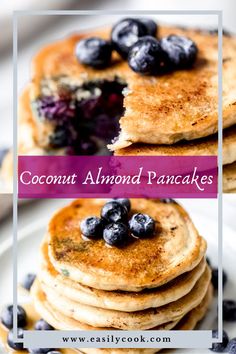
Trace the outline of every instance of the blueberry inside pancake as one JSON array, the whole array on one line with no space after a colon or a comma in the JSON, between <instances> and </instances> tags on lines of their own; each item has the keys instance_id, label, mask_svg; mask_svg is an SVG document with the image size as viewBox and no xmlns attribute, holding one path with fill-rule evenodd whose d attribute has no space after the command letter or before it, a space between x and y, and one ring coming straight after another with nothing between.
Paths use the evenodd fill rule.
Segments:
<instances>
[{"instance_id":1,"label":"blueberry inside pancake","mask_svg":"<svg viewBox=\"0 0 236 354\"><path fill-rule=\"evenodd\" d=\"M60 77L53 80L43 80L41 89L43 94L33 103L34 108L39 120L50 125L52 130L48 137L48 143L49 147L54 149L61 148L66 148L66 154L87 155L92 155L98 152L100 145L105 146L110 142L114 136L118 135L119 129L119 119L123 113L123 92L125 85L117 80L113 81L100 81L90 82L81 86L72 85L65 77Z\"/></svg>"}]
</instances>

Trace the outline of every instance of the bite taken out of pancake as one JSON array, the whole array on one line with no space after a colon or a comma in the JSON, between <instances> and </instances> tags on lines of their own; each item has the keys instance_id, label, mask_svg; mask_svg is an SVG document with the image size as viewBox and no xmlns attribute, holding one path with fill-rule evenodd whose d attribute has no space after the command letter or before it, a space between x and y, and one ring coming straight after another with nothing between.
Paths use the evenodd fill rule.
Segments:
<instances>
[{"instance_id":1,"label":"bite taken out of pancake","mask_svg":"<svg viewBox=\"0 0 236 354\"><path fill-rule=\"evenodd\" d=\"M34 58L32 64L30 91L30 100L33 106L33 116L38 128L36 132L39 145L47 146L48 141L48 135L54 128L52 122L38 119L36 105L44 94L59 97L58 87L62 87L64 83L67 88L81 87L87 84L94 83L98 85L105 80L110 81L117 80L127 86L124 92L124 113L120 120L120 135L110 147L113 151L136 143L159 144L172 144L183 139L191 140L211 135L218 131L218 35L203 30L185 29L176 27L160 26L158 35L160 38L173 34L189 37L198 45L198 58L192 69L178 70L164 75L154 76L140 75L132 71L126 62L117 53L113 53L112 65L102 70L94 69L81 64L76 58L75 49L79 40L93 36L109 39L111 28L102 29L84 33L76 34L48 45L41 49ZM236 92L234 83L236 79L236 41L234 36L224 36L223 51L223 128L228 127L236 123L236 108L235 104Z\"/></svg>"}]
</instances>

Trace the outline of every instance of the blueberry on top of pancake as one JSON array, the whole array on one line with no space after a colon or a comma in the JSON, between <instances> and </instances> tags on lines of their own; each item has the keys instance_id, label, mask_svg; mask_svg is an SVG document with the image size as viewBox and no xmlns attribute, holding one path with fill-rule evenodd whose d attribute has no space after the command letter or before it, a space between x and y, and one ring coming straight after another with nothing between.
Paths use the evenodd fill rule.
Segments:
<instances>
[{"instance_id":1,"label":"blueberry on top of pancake","mask_svg":"<svg viewBox=\"0 0 236 354\"><path fill-rule=\"evenodd\" d=\"M158 144L170 144L184 139L189 140L200 138L217 133L218 115L218 37L206 31L159 26L158 33L158 38L168 38L174 34L175 38L188 38L195 43L198 49L198 57L191 68L185 67L161 76L142 76L132 71L125 60L121 58L119 54L113 51L110 65L102 70L86 66L78 62L75 52L76 45L81 40L93 37L98 37L105 40L110 38L111 29L102 29L71 36L47 46L38 53L33 60L32 71L32 81L30 87L30 100L34 107L31 119L37 143L44 148L52 148L51 143L55 128L59 125L60 129L67 131L68 141L61 139L58 143L65 153L68 147L71 154L88 154L79 143L81 139L93 146L89 151L93 154L99 152L100 146L115 141L109 148L116 150L135 143ZM234 69L236 62L236 42L234 36L225 36L223 46L223 128L228 127L236 123L235 88L236 73ZM55 111L58 116L58 105L64 102L68 109L63 118L50 120L40 111L41 103L46 97L55 103L55 107L49 107L49 112ZM186 60L192 56L194 46L190 45L186 52L180 51L181 56L187 53ZM73 112L73 117L67 117ZM113 139L119 135L118 139Z\"/></svg>"},{"instance_id":2,"label":"blueberry on top of pancake","mask_svg":"<svg viewBox=\"0 0 236 354\"><path fill-rule=\"evenodd\" d=\"M153 288L164 284L182 274L193 269L201 261L206 249L206 243L198 234L188 215L178 203L164 203L156 200L136 199L131 200L132 209L129 216L139 213L147 214L156 222L153 236L130 240L123 248L114 247L108 248L103 239L91 241L86 241L81 237L80 222L89 215L100 216L101 207L105 204L105 200L93 199L84 199L75 201L55 214L50 223L48 231L49 243L49 256L53 265L60 273L64 272L68 277L85 285L106 290L120 290L139 291L145 288Z\"/></svg>"}]
</instances>

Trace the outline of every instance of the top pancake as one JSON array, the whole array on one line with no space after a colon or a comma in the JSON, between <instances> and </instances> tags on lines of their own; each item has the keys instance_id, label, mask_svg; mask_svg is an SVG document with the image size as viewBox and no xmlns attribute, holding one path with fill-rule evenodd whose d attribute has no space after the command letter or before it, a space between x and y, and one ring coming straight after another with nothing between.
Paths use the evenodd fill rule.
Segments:
<instances>
[{"instance_id":1,"label":"top pancake","mask_svg":"<svg viewBox=\"0 0 236 354\"><path fill-rule=\"evenodd\" d=\"M206 243L198 234L188 215L181 206L176 203L164 203L157 200L135 199L131 200L132 206L131 214L136 212L147 213L157 222L154 237L143 239L137 239L122 248L107 247L103 240L89 241L83 240L80 230L80 222L83 218L93 215L100 215L100 210L106 201L97 199L75 200L73 203L57 212L51 220L48 228L49 240L49 254L50 260L57 271L80 283L99 289L110 290L140 291L146 288L152 288L160 286L186 272L191 270L199 264L206 250Z\"/></svg>"},{"instance_id":2,"label":"top pancake","mask_svg":"<svg viewBox=\"0 0 236 354\"><path fill-rule=\"evenodd\" d=\"M67 82L73 85L80 85L89 81L104 80L112 80L117 77L127 83L128 89L125 94L124 105L126 114L120 119L121 133L118 140L110 148L114 150L125 147L138 142L154 144L172 144L183 139L190 140L214 134L217 130L218 104L217 99L218 95L217 88L218 77L217 73L218 61L218 40L217 35L202 31L189 29L182 29L174 27L160 27L159 38L173 33L175 34L187 36L196 42L200 51L193 69L177 71L163 76L144 76L134 73L129 67L117 54L113 53L113 65L103 70L97 70L81 65L75 57L75 44L82 38L94 36L109 38L111 29L98 30L68 37L45 47L34 57L32 68L32 79L30 93L32 102L41 95L43 79L54 79L62 76L68 78ZM223 126L227 127L236 123L236 89L235 85L236 77L236 42L235 37L225 36L223 51L224 55L223 70L224 83L223 94Z\"/></svg>"}]
</instances>

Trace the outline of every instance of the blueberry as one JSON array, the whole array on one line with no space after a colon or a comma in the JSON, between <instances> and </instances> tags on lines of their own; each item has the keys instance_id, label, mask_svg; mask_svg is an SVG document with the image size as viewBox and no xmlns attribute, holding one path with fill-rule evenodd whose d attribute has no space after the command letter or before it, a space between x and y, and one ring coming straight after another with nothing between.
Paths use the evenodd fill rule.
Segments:
<instances>
[{"instance_id":1,"label":"blueberry","mask_svg":"<svg viewBox=\"0 0 236 354\"><path fill-rule=\"evenodd\" d=\"M111 36L112 44L115 50L125 59L127 58L130 49L132 45L136 43L138 39L148 34L148 31L146 25L137 19L125 18L113 26Z\"/></svg>"},{"instance_id":2,"label":"blueberry","mask_svg":"<svg viewBox=\"0 0 236 354\"><path fill-rule=\"evenodd\" d=\"M31 287L36 277L36 274L31 273L27 273L22 282L22 285L25 289L30 290Z\"/></svg>"},{"instance_id":3,"label":"blueberry","mask_svg":"<svg viewBox=\"0 0 236 354\"><path fill-rule=\"evenodd\" d=\"M39 348L35 349L29 349L29 353L34 354L46 354L53 350L54 349L48 348Z\"/></svg>"},{"instance_id":4,"label":"blueberry","mask_svg":"<svg viewBox=\"0 0 236 354\"><path fill-rule=\"evenodd\" d=\"M103 139L107 143L111 141L116 133L116 131L118 135L119 129L119 121L118 116L120 115L116 115L112 116L113 119L110 118L112 117L106 114L99 114L94 120L94 132L96 137Z\"/></svg>"},{"instance_id":5,"label":"blueberry","mask_svg":"<svg viewBox=\"0 0 236 354\"><path fill-rule=\"evenodd\" d=\"M236 301L232 300L224 300L223 303L223 319L226 321L231 321L235 322L236 320Z\"/></svg>"},{"instance_id":6,"label":"blueberry","mask_svg":"<svg viewBox=\"0 0 236 354\"><path fill-rule=\"evenodd\" d=\"M218 290L218 268L213 268L212 271L212 283L215 290ZM223 269L223 277L222 275L223 281L223 288L226 284L228 279L227 276L226 272Z\"/></svg>"},{"instance_id":7,"label":"blueberry","mask_svg":"<svg viewBox=\"0 0 236 354\"><path fill-rule=\"evenodd\" d=\"M128 227L124 224L120 222L116 222L118 223L113 223L106 226L103 232L103 237L106 243L112 246L119 246L123 244L127 239L129 234Z\"/></svg>"},{"instance_id":8,"label":"blueberry","mask_svg":"<svg viewBox=\"0 0 236 354\"><path fill-rule=\"evenodd\" d=\"M52 148L59 148L67 146L71 144L73 140L73 132L72 132L70 127L62 125L63 126L57 126L54 131L52 135L50 135L49 139L49 143Z\"/></svg>"},{"instance_id":9,"label":"blueberry","mask_svg":"<svg viewBox=\"0 0 236 354\"><path fill-rule=\"evenodd\" d=\"M209 34L215 35L218 35L218 28L214 29L210 29L209 32L208 30ZM223 29L223 36L230 37L233 35L226 29Z\"/></svg>"},{"instance_id":10,"label":"blueberry","mask_svg":"<svg viewBox=\"0 0 236 354\"><path fill-rule=\"evenodd\" d=\"M48 324L45 320L42 319L38 320L35 324L34 328L36 329L34 330L54 330L54 329L49 323Z\"/></svg>"},{"instance_id":11,"label":"blueberry","mask_svg":"<svg viewBox=\"0 0 236 354\"><path fill-rule=\"evenodd\" d=\"M190 66L195 62L197 55L198 50L196 44L190 39L186 37L174 35L169 36L161 39L161 45L163 49L167 54L169 59L169 61L173 67L174 68L186 68Z\"/></svg>"},{"instance_id":12,"label":"blueberry","mask_svg":"<svg viewBox=\"0 0 236 354\"><path fill-rule=\"evenodd\" d=\"M222 343L214 343L212 344L212 348L209 348L214 352L224 352L225 348L226 348L229 341L229 339L227 334L224 330L223 333L223 339ZM219 334L218 336L218 332L217 330L213 330L212 333L212 337L214 338L218 338Z\"/></svg>"},{"instance_id":13,"label":"blueberry","mask_svg":"<svg viewBox=\"0 0 236 354\"><path fill-rule=\"evenodd\" d=\"M115 201L118 202L125 207L126 207L127 211L129 212L131 208L131 204L129 199L125 198L116 198Z\"/></svg>"},{"instance_id":14,"label":"blueberry","mask_svg":"<svg viewBox=\"0 0 236 354\"><path fill-rule=\"evenodd\" d=\"M97 152L98 148L97 144L92 140L88 138L86 139L82 139L78 141L75 147L76 153L80 155L93 155Z\"/></svg>"},{"instance_id":15,"label":"blueberry","mask_svg":"<svg viewBox=\"0 0 236 354\"><path fill-rule=\"evenodd\" d=\"M101 213L102 218L103 218L108 222L110 223L114 222L125 221L127 220L128 210L122 205L119 202L115 201L109 201L111 202L107 202L102 208Z\"/></svg>"},{"instance_id":16,"label":"blueberry","mask_svg":"<svg viewBox=\"0 0 236 354\"><path fill-rule=\"evenodd\" d=\"M9 329L12 329L13 327L13 305L8 305L10 306L5 307L2 312L1 315L1 321L3 325ZM22 307L18 305L17 308L17 323L18 327L25 327L27 324L27 316L25 311Z\"/></svg>"},{"instance_id":17,"label":"blueberry","mask_svg":"<svg viewBox=\"0 0 236 354\"><path fill-rule=\"evenodd\" d=\"M78 42L76 46L76 55L79 61L83 64L96 68L104 68L106 67L110 64L111 60L112 48L111 43L103 39L95 37L90 38L84 39Z\"/></svg>"},{"instance_id":18,"label":"blueberry","mask_svg":"<svg viewBox=\"0 0 236 354\"><path fill-rule=\"evenodd\" d=\"M132 70L138 73L149 75L161 73L167 69L168 65L168 61L166 53L163 50L161 46L159 41L153 37L149 36L145 36L140 39L134 44L130 50L128 57L128 63Z\"/></svg>"},{"instance_id":19,"label":"blueberry","mask_svg":"<svg viewBox=\"0 0 236 354\"><path fill-rule=\"evenodd\" d=\"M154 21L149 18L139 18L139 21L144 24L147 30L147 35L149 35L155 37L157 36L157 33L158 27L155 21Z\"/></svg>"},{"instance_id":20,"label":"blueberry","mask_svg":"<svg viewBox=\"0 0 236 354\"><path fill-rule=\"evenodd\" d=\"M211 267L211 262L209 257L206 257L206 261L209 267Z\"/></svg>"},{"instance_id":21,"label":"blueberry","mask_svg":"<svg viewBox=\"0 0 236 354\"><path fill-rule=\"evenodd\" d=\"M230 354L236 354L236 338L233 338L233 340L232 338L228 344L227 348L227 352Z\"/></svg>"},{"instance_id":22,"label":"blueberry","mask_svg":"<svg viewBox=\"0 0 236 354\"><path fill-rule=\"evenodd\" d=\"M11 329L8 334L7 338L7 342L10 348L11 348L15 350L20 350L18 351L24 350L23 343L15 343L13 337L13 329ZM23 340L23 336L24 330L22 328L18 328L17 331L17 336L18 338L22 338Z\"/></svg>"},{"instance_id":23,"label":"blueberry","mask_svg":"<svg viewBox=\"0 0 236 354\"><path fill-rule=\"evenodd\" d=\"M161 202L166 204L171 203L176 203L174 199L170 198L161 198L160 200Z\"/></svg>"},{"instance_id":24,"label":"blueberry","mask_svg":"<svg viewBox=\"0 0 236 354\"><path fill-rule=\"evenodd\" d=\"M153 235L155 228L155 223L153 219L149 216L145 214L137 213L139 214L134 214L129 222L130 230L133 235L137 237L142 237L149 236Z\"/></svg>"},{"instance_id":25,"label":"blueberry","mask_svg":"<svg viewBox=\"0 0 236 354\"><path fill-rule=\"evenodd\" d=\"M61 122L64 120L72 119L75 115L75 107L70 100L61 98L59 99L55 97L51 96L43 96L36 101L36 107L39 117L45 118L50 121L54 121Z\"/></svg>"},{"instance_id":26,"label":"blueberry","mask_svg":"<svg viewBox=\"0 0 236 354\"><path fill-rule=\"evenodd\" d=\"M104 225L102 219L95 216L90 216L92 217L87 217L87 218L82 220L80 226L81 231L83 235L89 238L95 238L102 237Z\"/></svg>"}]
</instances>

